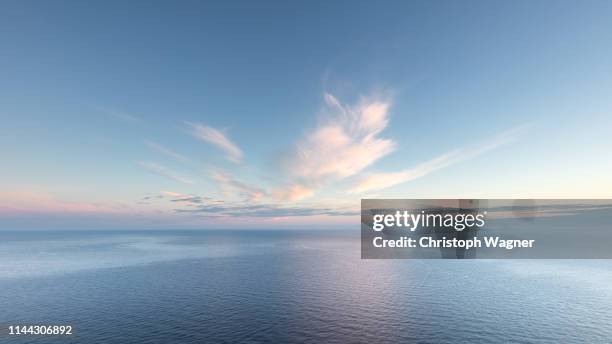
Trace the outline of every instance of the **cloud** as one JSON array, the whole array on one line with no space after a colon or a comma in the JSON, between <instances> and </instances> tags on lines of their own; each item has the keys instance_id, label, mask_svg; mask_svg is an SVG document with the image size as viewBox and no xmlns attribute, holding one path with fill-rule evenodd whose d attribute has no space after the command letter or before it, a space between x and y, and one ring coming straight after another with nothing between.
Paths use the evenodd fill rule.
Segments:
<instances>
[{"instance_id":1,"label":"cloud","mask_svg":"<svg viewBox=\"0 0 612 344\"><path fill-rule=\"evenodd\" d=\"M360 193L368 191L385 189L386 188L422 177L430 173L448 166L461 160L462 160L460 151L453 151L440 156L420 164L410 169L398 172L380 173L371 174L357 183L357 184L348 191L352 193Z\"/></svg>"},{"instance_id":2,"label":"cloud","mask_svg":"<svg viewBox=\"0 0 612 344\"><path fill-rule=\"evenodd\" d=\"M255 187L246 184L233 178L230 174L220 170L216 170L211 173L211 178L218 183L223 191L228 194L237 194L249 201L258 201L267 194L265 190Z\"/></svg>"},{"instance_id":3,"label":"cloud","mask_svg":"<svg viewBox=\"0 0 612 344\"><path fill-rule=\"evenodd\" d=\"M337 98L327 93L323 96L326 104L323 113L323 118L320 125L298 142L296 149L287 162L289 178L292 182L284 190L280 190L275 193L283 199L292 200L297 200L312 196L316 190L329 181L336 181L357 174L394 150L396 145L392 140L380 137L381 132L388 126L390 102L376 99L363 99L354 106L343 105Z\"/></svg>"},{"instance_id":4,"label":"cloud","mask_svg":"<svg viewBox=\"0 0 612 344\"><path fill-rule=\"evenodd\" d=\"M151 149L156 152L167 156L177 161L186 163L191 161L188 158L167 148L152 141L146 140L145 141L145 145L149 147Z\"/></svg>"},{"instance_id":5,"label":"cloud","mask_svg":"<svg viewBox=\"0 0 612 344\"><path fill-rule=\"evenodd\" d=\"M509 130L501 134L489 141L482 143L476 147L456 149L432 159L424 162L410 169L398 172L371 174L361 180L348 191L352 193L361 193L374 190L381 190L399 184L414 180L427 175L433 172L458 163L474 158L482 154L515 140L528 126L521 126L516 128Z\"/></svg>"},{"instance_id":6,"label":"cloud","mask_svg":"<svg viewBox=\"0 0 612 344\"><path fill-rule=\"evenodd\" d=\"M297 184L293 184L283 188L279 188L273 192L273 197L279 200L293 202L301 200L310 197L314 194L316 190L312 188L302 185Z\"/></svg>"},{"instance_id":7,"label":"cloud","mask_svg":"<svg viewBox=\"0 0 612 344\"><path fill-rule=\"evenodd\" d=\"M241 161L243 154L239 147L228 138L227 138L225 134L214 128L202 124L194 123L188 123L192 129L192 135L197 138L213 145L221 149L227 154L226 158L231 161L237 163Z\"/></svg>"},{"instance_id":8,"label":"cloud","mask_svg":"<svg viewBox=\"0 0 612 344\"><path fill-rule=\"evenodd\" d=\"M313 207L285 207L269 204L258 204L254 205L248 204L235 204L231 205L215 204L204 204L192 209L177 209L176 211L180 213L196 213L215 216L248 217L287 217L323 215L328 216L354 216L360 213L358 210L346 210L322 207L321 208Z\"/></svg>"},{"instance_id":9,"label":"cloud","mask_svg":"<svg viewBox=\"0 0 612 344\"><path fill-rule=\"evenodd\" d=\"M189 197L189 195L187 195L180 193L172 191L162 191L160 194L161 197L182 198L180 197Z\"/></svg>"},{"instance_id":10,"label":"cloud","mask_svg":"<svg viewBox=\"0 0 612 344\"><path fill-rule=\"evenodd\" d=\"M197 204L204 203L202 202L206 199L204 197L198 196L188 196L190 197L178 198L172 199L171 202L183 203L194 204L194 203Z\"/></svg>"},{"instance_id":11,"label":"cloud","mask_svg":"<svg viewBox=\"0 0 612 344\"><path fill-rule=\"evenodd\" d=\"M193 181L181 176L162 165L152 162L139 162L138 164L142 167L149 171L153 173L173 180L181 183L188 184L193 184Z\"/></svg>"},{"instance_id":12,"label":"cloud","mask_svg":"<svg viewBox=\"0 0 612 344\"><path fill-rule=\"evenodd\" d=\"M292 207L273 203L265 203L255 202L247 197L252 196L247 192L261 192L259 191L254 191L249 187L235 180L230 179L225 181L238 189L243 190L247 199L236 201L230 201L226 199L216 199L211 197L201 196L193 194L189 195L172 191L162 191L158 196L177 206L174 212L187 214L187 213L204 215L208 217L244 217L271 218L309 216L323 215L324 216L352 216L360 214L360 210L351 207L309 206ZM220 172L218 176L228 177Z\"/></svg>"},{"instance_id":13,"label":"cloud","mask_svg":"<svg viewBox=\"0 0 612 344\"><path fill-rule=\"evenodd\" d=\"M211 200L211 198L207 197L194 195L184 194L176 192L170 191L162 191L158 197L163 198L169 199L170 202L179 203L195 203L197 204L202 203L207 200ZM150 196L147 197L150 198Z\"/></svg>"},{"instance_id":14,"label":"cloud","mask_svg":"<svg viewBox=\"0 0 612 344\"><path fill-rule=\"evenodd\" d=\"M291 166L291 173L296 176L312 179L327 177L343 178L354 175L394 150L395 145L392 140L380 138L379 134L386 128L388 121L389 102L362 100L357 106L351 107L342 105L336 98L329 94L325 94L327 114L322 124L306 136L298 145L296 153Z\"/></svg>"},{"instance_id":15,"label":"cloud","mask_svg":"<svg viewBox=\"0 0 612 344\"><path fill-rule=\"evenodd\" d=\"M132 114L130 114L126 112L120 111L112 110L107 112L109 116L113 117L120 120L124 122L139 124L143 122L144 121L140 118Z\"/></svg>"}]
</instances>

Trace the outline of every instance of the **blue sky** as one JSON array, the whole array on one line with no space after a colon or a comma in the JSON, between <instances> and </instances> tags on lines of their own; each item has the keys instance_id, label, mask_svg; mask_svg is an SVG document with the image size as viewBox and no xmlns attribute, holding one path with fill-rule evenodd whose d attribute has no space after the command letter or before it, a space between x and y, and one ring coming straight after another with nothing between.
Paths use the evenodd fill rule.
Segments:
<instances>
[{"instance_id":1,"label":"blue sky","mask_svg":"<svg viewBox=\"0 0 612 344\"><path fill-rule=\"evenodd\" d=\"M0 5L0 160L0 229L91 228L319 228L355 226L360 197L445 198L473 197L494 198L610 198L612 194L612 137L612 43L612 4L607 1L464 1L429 1L149 2L3 1Z\"/></svg>"}]
</instances>

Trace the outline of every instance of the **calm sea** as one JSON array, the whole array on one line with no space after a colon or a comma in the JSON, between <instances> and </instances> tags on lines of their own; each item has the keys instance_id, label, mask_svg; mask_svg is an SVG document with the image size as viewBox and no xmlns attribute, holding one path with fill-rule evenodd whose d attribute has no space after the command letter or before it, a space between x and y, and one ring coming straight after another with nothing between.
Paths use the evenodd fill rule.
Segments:
<instances>
[{"instance_id":1,"label":"calm sea","mask_svg":"<svg viewBox=\"0 0 612 344\"><path fill-rule=\"evenodd\" d=\"M612 343L612 260L572 260L360 260L359 231L194 231L42 232L0 232L0 324L4 327L11 325L73 325L75 334L67 338L1 336L0 343L395 343Z\"/></svg>"}]
</instances>

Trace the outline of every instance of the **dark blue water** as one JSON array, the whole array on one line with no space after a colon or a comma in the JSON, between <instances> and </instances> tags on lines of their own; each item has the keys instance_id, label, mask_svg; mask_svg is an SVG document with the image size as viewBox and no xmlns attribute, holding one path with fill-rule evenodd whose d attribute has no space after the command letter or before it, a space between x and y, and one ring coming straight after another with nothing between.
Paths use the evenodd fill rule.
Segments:
<instances>
[{"instance_id":1,"label":"dark blue water","mask_svg":"<svg viewBox=\"0 0 612 344\"><path fill-rule=\"evenodd\" d=\"M0 323L4 327L13 324L72 324L76 335L66 338L1 336L0 343L375 343L588 343L612 343L612 261L542 261L360 260L359 232L228 231L217 232L0 232Z\"/></svg>"}]
</instances>

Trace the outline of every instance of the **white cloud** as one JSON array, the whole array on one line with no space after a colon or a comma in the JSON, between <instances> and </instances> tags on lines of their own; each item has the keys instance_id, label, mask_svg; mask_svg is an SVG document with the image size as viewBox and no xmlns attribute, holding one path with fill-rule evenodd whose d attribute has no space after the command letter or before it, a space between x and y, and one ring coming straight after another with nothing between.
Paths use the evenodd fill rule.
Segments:
<instances>
[{"instance_id":1,"label":"white cloud","mask_svg":"<svg viewBox=\"0 0 612 344\"><path fill-rule=\"evenodd\" d=\"M203 124L193 123L188 123L192 129L192 135L197 138L213 145L221 149L227 154L226 158L231 161L237 163L241 161L243 154L239 147L228 138L225 134L218 130L209 126Z\"/></svg>"},{"instance_id":2,"label":"white cloud","mask_svg":"<svg viewBox=\"0 0 612 344\"><path fill-rule=\"evenodd\" d=\"M326 181L340 180L358 173L395 149L395 144L391 139L380 138L380 133L387 127L390 103L386 101L371 99L363 99L354 106L343 105L339 100L332 95L325 93L324 98L326 105L323 113L324 117L320 125L307 135L298 143L294 153L287 162L289 177L292 181L286 189L275 193L286 199L302 199L313 195L318 187Z\"/></svg>"},{"instance_id":3,"label":"white cloud","mask_svg":"<svg viewBox=\"0 0 612 344\"><path fill-rule=\"evenodd\" d=\"M398 172L387 172L371 174L359 182L348 191L352 193L360 193L375 190L379 190L393 186L402 183L417 179L437 170L444 168L463 159L459 150L455 150L420 164L413 168Z\"/></svg>"},{"instance_id":4,"label":"white cloud","mask_svg":"<svg viewBox=\"0 0 612 344\"><path fill-rule=\"evenodd\" d=\"M464 148L453 150L442 155L422 163L412 168L398 172L371 174L360 181L348 191L352 193L362 193L368 191L385 189L392 186L414 180L451 165L471 159L514 140L527 126L522 126L510 130L503 133L491 140L483 143L478 146L470 148Z\"/></svg>"}]
</instances>

